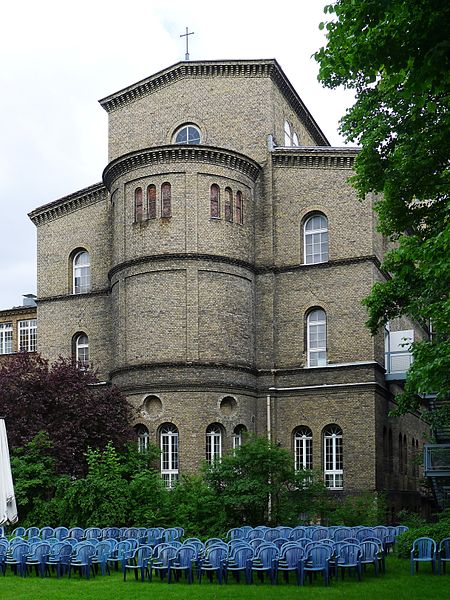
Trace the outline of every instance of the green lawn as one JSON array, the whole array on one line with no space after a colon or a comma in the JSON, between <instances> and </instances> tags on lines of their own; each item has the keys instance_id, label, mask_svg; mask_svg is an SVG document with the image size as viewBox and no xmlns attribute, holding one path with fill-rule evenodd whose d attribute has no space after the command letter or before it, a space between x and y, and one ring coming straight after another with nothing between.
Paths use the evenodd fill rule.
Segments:
<instances>
[{"instance_id":1,"label":"green lawn","mask_svg":"<svg viewBox=\"0 0 450 600\"><path fill-rule=\"evenodd\" d=\"M98 576L89 580L79 578L78 573L69 580L66 576L58 581L55 576L44 579L37 578L34 574L26 578L16 577L8 571L6 577L0 576L0 600L65 600L69 599L96 600L164 599L171 600L261 600L272 599L281 600L295 598L310 599L314 598L356 600L383 600L392 598L396 600L409 600L413 599L430 600L450 598L450 569L447 575L433 576L429 565L422 565L419 574L411 577L409 573L409 562L392 557L387 558L387 573L376 578L370 568L360 584L354 577L346 576L344 581L333 580L329 588L325 588L320 577L311 585L307 582L303 588L299 588L293 583L286 585L281 578L278 586L273 587L268 583L262 584L258 582L251 585L229 583L222 586L211 584L205 578L201 585L195 583L190 586L184 583L174 583L169 586L167 581L162 583L156 578L151 582L136 582L132 576L124 583L120 574L113 572L111 576Z\"/></svg>"}]
</instances>

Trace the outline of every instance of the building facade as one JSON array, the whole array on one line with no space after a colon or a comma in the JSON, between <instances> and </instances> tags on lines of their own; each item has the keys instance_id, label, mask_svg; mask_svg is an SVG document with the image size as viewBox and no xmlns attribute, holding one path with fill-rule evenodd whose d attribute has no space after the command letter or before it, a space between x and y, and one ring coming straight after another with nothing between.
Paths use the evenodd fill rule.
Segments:
<instances>
[{"instance_id":1,"label":"building facade","mask_svg":"<svg viewBox=\"0 0 450 600\"><path fill-rule=\"evenodd\" d=\"M0 310L0 361L4 360L9 355L19 352L36 352L37 346L37 310L35 300L33 295L29 294L24 297L23 305L14 307L10 309Z\"/></svg>"},{"instance_id":2,"label":"building facade","mask_svg":"<svg viewBox=\"0 0 450 600\"><path fill-rule=\"evenodd\" d=\"M161 474L169 485L182 473L191 472L242 442L245 431L266 436L292 451L297 468L321 468L327 487L341 493L388 490L392 508L416 508L421 504L418 458L426 428L416 415L391 418L395 388L400 384L411 357L403 341L426 334L408 323L392 323L390 330L373 338L365 326L367 316L361 302L375 282L386 277L379 268L387 244L377 229L372 198L360 203L348 182L357 149L332 148L275 60L183 62L175 65L99 101L109 116L109 159L101 182L30 212L38 234L38 350L48 359L70 354L81 363L92 363L102 378L120 386L134 409L134 424L140 445L152 441L161 446Z\"/></svg>"}]
</instances>

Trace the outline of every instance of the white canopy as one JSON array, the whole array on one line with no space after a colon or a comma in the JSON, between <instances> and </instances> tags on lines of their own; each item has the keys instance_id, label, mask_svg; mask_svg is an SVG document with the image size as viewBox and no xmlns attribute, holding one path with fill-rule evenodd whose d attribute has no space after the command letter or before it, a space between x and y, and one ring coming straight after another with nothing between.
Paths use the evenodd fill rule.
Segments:
<instances>
[{"instance_id":1,"label":"white canopy","mask_svg":"<svg viewBox=\"0 0 450 600\"><path fill-rule=\"evenodd\" d=\"M17 522L18 518L10 462L8 443L4 418L0 418L0 525Z\"/></svg>"}]
</instances>

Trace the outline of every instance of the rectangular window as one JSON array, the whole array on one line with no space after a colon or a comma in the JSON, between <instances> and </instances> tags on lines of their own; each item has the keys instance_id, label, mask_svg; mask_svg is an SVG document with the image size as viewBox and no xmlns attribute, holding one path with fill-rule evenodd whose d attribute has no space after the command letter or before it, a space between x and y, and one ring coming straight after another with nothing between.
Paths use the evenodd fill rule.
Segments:
<instances>
[{"instance_id":1,"label":"rectangular window","mask_svg":"<svg viewBox=\"0 0 450 600\"><path fill-rule=\"evenodd\" d=\"M0 323L0 354L12 354L12 342L13 330L12 323Z\"/></svg>"},{"instance_id":2,"label":"rectangular window","mask_svg":"<svg viewBox=\"0 0 450 600\"><path fill-rule=\"evenodd\" d=\"M31 352L35 352L37 348L37 319L26 320L18 321L19 349L21 351Z\"/></svg>"}]
</instances>

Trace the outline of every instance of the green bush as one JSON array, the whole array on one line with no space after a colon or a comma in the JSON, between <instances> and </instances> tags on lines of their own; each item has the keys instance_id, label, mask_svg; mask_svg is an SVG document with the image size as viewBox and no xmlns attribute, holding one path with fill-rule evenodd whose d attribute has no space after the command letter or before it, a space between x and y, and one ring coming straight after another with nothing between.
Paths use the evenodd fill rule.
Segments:
<instances>
[{"instance_id":1,"label":"green bush","mask_svg":"<svg viewBox=\"0 0 450 600\"><path fill-rule=\"evenodd\" d=\"M414 540L421 537L431 537L438 545L443 538L450 537L450 512L448 509L437 516L439 520L435 523L424 523L419 527L412 527L406 532L400 535L397 542L397 549L398 555L402 558L409 558Z\"/></svg>"}]
</instances>

